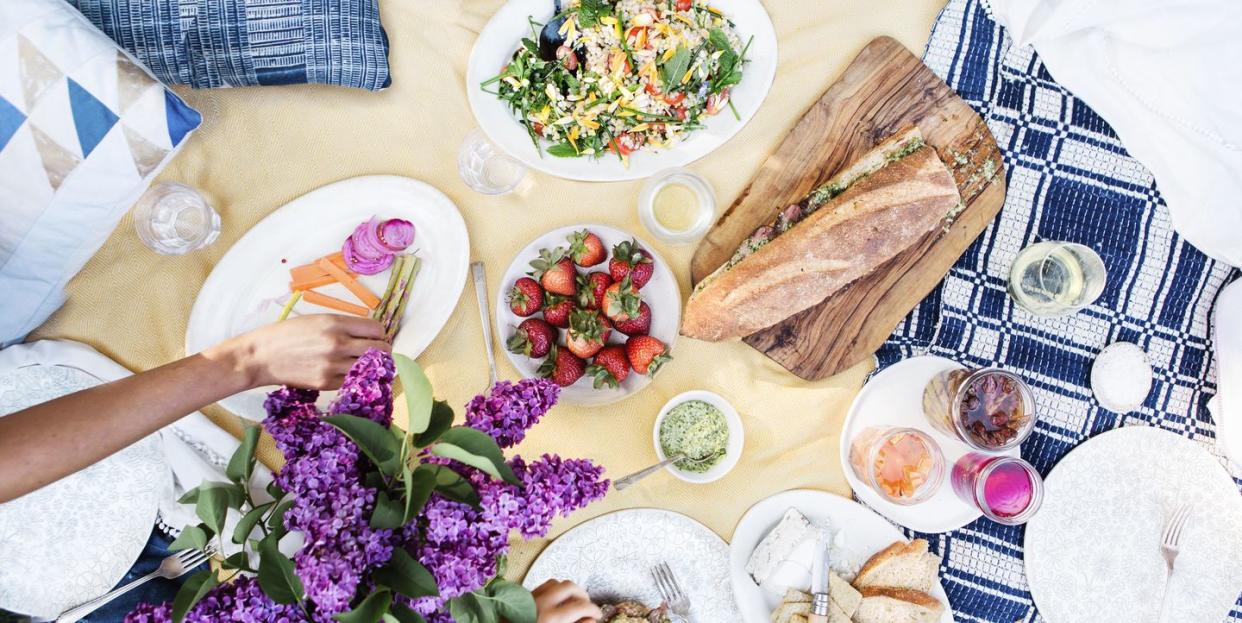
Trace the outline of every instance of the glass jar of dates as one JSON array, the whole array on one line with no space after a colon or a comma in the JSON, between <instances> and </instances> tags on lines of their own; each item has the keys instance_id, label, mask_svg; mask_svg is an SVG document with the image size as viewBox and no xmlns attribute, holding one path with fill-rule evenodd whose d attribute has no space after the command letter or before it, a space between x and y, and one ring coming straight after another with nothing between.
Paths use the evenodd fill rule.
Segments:
<instances>
[{"instance_id":1,"label":"glass jar of dates","mask_svg":"<svg viewBox=\"0 0 1242 623\"><path fill-rule=\"evenodd\" d=\"M957 369L943 372L934 377L925 388L923 399L924 412L932 425L945 434L957 437L974 449L986 452L1002 452L1018 446L1029 436L1034 427L1036 416L1034 399L1027 385L1017 375L995 368L982 368L974 370Z\"/></svg>"}]
</instances>

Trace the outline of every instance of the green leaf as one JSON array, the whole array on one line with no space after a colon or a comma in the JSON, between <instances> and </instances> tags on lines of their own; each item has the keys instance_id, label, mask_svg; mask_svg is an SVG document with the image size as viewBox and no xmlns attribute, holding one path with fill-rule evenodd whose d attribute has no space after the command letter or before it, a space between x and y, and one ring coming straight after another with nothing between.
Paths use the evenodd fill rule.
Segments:
<instances>
[{"instance_id":1,"label":"green leaf","mask_svg":"<svg viewBox=\"0 0 1242 623\"><path fill-rule=\"evenodd\" d=\"M427 430L432 409L433 400L431 383L420 366L412 359L400 354L394 354L395 367L404 391L409 416L408 433L418 434Z\"/></svg>"},{"instance_id":2,"label":"green leaf","mask_svg":"<svg viewBox=\"0 0 1242 623\"><path fill-rule=\"evenodd\" d=\"M578 157L581 153L570 143L564 142L549 146L544 150L550 155L556 157L567 158Z\"/></svg>"},{"instance_id":3,"label":"green leaf","mask_svg":"<svg viewBox=\"0 0 1242 623\"><path fill-rule=\"evenodd\" d=\"M324 418L324 421L336 427L349 437L385 474L392 476L400 471L400 445L387 428L369 419L348 415L332 415Z\"/></svg>"},{"instance_id":4,"label":"green leaf","mask_svg":"<svg viewBox=\"0 0 1242 623\"><path fill-rule=\"evenodd\" d=\"M249 554L245 551L240 551L226 558L223 565L226 568L238 569L250 572L254 571L250 567Z\"/></svg>"},{"instance_id":5,"label":"green leaf","mask_svg":"<svg viewBox=\"0 0 1242 623\"><path fill-rule=\"evenodd\" d=\"M418 470L411 472L408 467L404 467L405 504L401 525L408 523L423 508L436 485L436 475L428 470Z\"/></svg>"},{"instance_id":6,"label":"green leaf","mask_svg":"<svg viewBox=\"0 0 1242 623\"><path fill-rule=\"evenodd\" d=\"M679 45L676 49L673 56L665 63L661 67L661 75L665 90L670 91L675 87L679 85L682 79L689 68L692 57L690 50L683 45Z\"/></svg>"},{"instance_id":7,"label":"green leaf","mask_svg":"<svg viewBox=\"0 0 1242 623\"><path fill-rule=\"evenodd\" d=\"M419 448L428 446L436 441L452 426L454 419L454 412L447 402L441 401L434 401L432 408L428 428L423 432L415 435L414 442Z\"/></svg>"},{"instance_id":8,"label":"green leaf","mask_svg":"<svg viewBox=\"0 0 1242 623\"><path fill-rule=\"evenodd\" d=\"M274 499L278 500L284 497L285 493L273 479L266 487L267 493Z\"/></svg>"},{"instance_id":9,"label":"green leaf","mask_svg":"<svg viewBox=\"0 0 1242 623\"><path fill-rule=\"evenodd\" d=\"M435 455L455 460L483 471L494 477L518 486L522 484L505 461L502 451L492 437L481 431L468 427L454 427L445 432L438 443L430 447L430 452Z\"/></svg>"},{"instance_id":10,"label":"green leaf","mask_svg":"<svg viewBox=\"0 0 1242 623\"><path fill-rule=\"evenodd\" d=\"M233 454L226 468L226 476L235 483L243 483L248 481L253 471L255 463L255 452L261 431L260 426L247 424L244 431L240 445Z\"/></svg>"},{"instance_id":11,"label":"green leaf","mask_svg":"<svg viewBox=\"0 0 1242 623\"><path fill-rule=\"evenodd\" d=\"M300 601L304 593L303 585L294 570L293 562L279 551L277 546L279 540L270 535L259 542L260 563L257 576L262 591L276 603L291 604Z\"/></svg>"},{"instance_id":12,"label":"green leaf","mask_svg":"<svg viewBox=\"0 0 1242 623\"><path fill-rule=\"evenodd\" d=\"M380 491L376 498L375 508L370 519L370 526L377 529L395 529L404 525L403 519L404 505L400 500L392 500L386 492Z\"/></svg>"},{"instance_id":13,"label":"green leaf","mask_svg":"<svg viewBox=\"0 0 1242 623\"><path fill-rule=\"evenodd\" d=\"M200 491L196 505L196 514L213 533L219 534L222 530L229 506L229 494L224 488L216 487Z\"/></svg>"},{"instance_id":14,"label":"green leaf","mask_svg":"<svg viewBox=\"0 0 1242 623\"><path fill-rule=\"evenodd\" d=\"M204 570L189 577L178 591L173 602L172 615L174 623L181 623L189 611L213 588L218 585L219 581L215 573L210 570Z\"/></svg>"},{"instance_id":15,"label":"green leaf","mask_svg":"<svg viewBox=\"0 0 1242 623\"><path fill-rule=\"evenodd\" d=\"M510 623L536 623L537 617L536 605L532 594L520 585L504 580L496 580L487 586L480 598L490 600L492 605L501 618L506 620Z\"/></svg>"},{"instance_id":16,"label":"green leaf","mask_svg":"<svg viewBox=\"0 0 1242 623\"><path fill-rule=\"evenodd\" d=\"M293 500L285 500L280 502L268 517L266 522L271 535L275 535L277 541L287 533L283 520L284 515L293 504Z\"/></svg>"},{"instance_id":17,"label":"green leaf","mask_svg":"<svg viewBox=\"0 0 1242 623\"><path fill-rule=\"evenodd\" d=\"M446 466L423 464L417 470L430 470L435 475L435 491L439 493L448 499L473 506L479 506L479 497L477 492L467 479Z\"/></svg>"},{"instance_id":18,"label":"green leaf","mask_svg":"<svg viewBox=\"0 0 1242 623\"><path fill-rule=\"evenodd\" d=\"M201 550L205 548L210 537L204 525L201 524L197 526L187 525L173 542L169 546L169 551L172 552L189 549Z\"/></svg>"},{"instance_id":19,"label":"green leaf","mask_svg":"<svg viewBox=\"0 0 1242 623\"><path fill-rule=\"evenodd\" d=\"M232 541L237 544L243 544L260 521L264 513L276 503L274 502L270 502L254 507L243 516L236 526L233 534Z\"/></svg>"},{"instance_id":20,"label":"green leaf","mask_svg":"<svg viewBox=\"0 0 1242 623\"><path fill-rule=\"evenodd\" d=\"M229 482L208 481L203 483L197 487L186 492L178 501L180 504L197 504L204 491L219 489L224 490L228 497L226 506L239 509L245 503L245 492L241 485Z\"/></svg>"},{"instance_id":21,"label":"green leaf","mask_svg":"<svg viewBox=\"0 0 1242 623\"><path fill-rule=\"evenodd\" d=\"M425 619L419 614L403 604L399 603L394 603L390 605L390 614L400 623L426 623Z\"/></svg>"},{"instance_id":22,"label":"green leaf","mask_svg":"<svg viewBox=\"0 0 1242 623\"><path fill-rule=\"evenodd\" d=\"M449 601L448 605L450 614L456 623L499 623L499 617L491 603L481 600L473 593L467 593Z\"/></svg>"},{"instance_id":23,"label":"green leaf","mask_svg":"<svg viewBox=\"0 0 1242 623\"><path fill-rule=\"evenodd\" d=\"M348 612L332 615L333 620L343 623L377 623L388 610L393 597L389 591L381 590L368 595L356 608Z\"/></svg>"},{"instance_id":24,"label":"green leaf","mask_svg":"<svg viewBox=\"0 0 1242 623\"><path fill-rule=\"evenodd\" d=\"M407 551L400 547L394 547L392 556L388 563L374 572L373 576L375 580L384 586L410 598L437 596L439 592L435 578L422 564L409 555Z\"/></svg>"},{"instance_id":25,"label":"green leaf","mask_svg":"<svg viewBox=\"0 0 1242 623\"><path fill-rule=\"evenodd\" d=\"M726 35L720 28L713 28L709 30L709 35L708 40L717 50L724 51L731 51L732 48Z\"/></svg>"}]
</instances>

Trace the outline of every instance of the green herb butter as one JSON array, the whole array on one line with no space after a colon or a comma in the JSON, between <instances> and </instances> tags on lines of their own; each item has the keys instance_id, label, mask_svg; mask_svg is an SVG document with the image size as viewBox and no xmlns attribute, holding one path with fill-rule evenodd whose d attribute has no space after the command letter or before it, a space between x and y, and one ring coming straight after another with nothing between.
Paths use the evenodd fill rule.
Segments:
<instances>
[{"instance_id":1,"label":"green herb butter","mask_svg":"<svg viewBox=\"0 0 1242 623\"><path fill-rule=\"evenodd\" d=\"M715 406L701 400L692 400L676 405L666 415L660 424L659 437L662 451L669 458L683 453L690 458L717 456L711 460L694 463L682 460L675 465L686 472L701 473L707 472L723 459L729 440L729 430L725 415Z\"/></svg>"}]
</instances>

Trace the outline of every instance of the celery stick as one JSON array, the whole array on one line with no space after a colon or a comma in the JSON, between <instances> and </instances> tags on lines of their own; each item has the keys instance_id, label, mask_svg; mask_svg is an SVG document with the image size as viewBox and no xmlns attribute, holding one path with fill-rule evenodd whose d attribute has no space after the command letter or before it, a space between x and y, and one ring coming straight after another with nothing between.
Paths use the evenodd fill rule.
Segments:
<instances>
[{"instance_id":1,"label":"celery stick","mask_svg":"<svg viewBox=\"0 0 1242 623\"><path fill-rule=\"evenodd\" d=\"M300 300L302 296L302 290L295 290L292 295L283 308L277 322L287 319L293 308Z\"/></svg>"}]
</instances>

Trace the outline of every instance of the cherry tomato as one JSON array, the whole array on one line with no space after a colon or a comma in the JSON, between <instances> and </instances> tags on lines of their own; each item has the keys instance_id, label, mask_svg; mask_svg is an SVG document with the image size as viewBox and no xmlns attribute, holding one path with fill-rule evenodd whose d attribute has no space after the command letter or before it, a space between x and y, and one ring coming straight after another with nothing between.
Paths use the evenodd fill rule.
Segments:
<instances>
[{"instance_id":1,"label":"cherry tomato","mask_svg":"<svg viewBox=\"0 0 1242 623\"><path fill-rule=\"evenodd\" d=\"M652 82L648 82L645 87L644 90L648 93L654 96L660 96L662 92L660 90L656 83Z\"/></svg>"},{"instance_id":2,"label":"cherry tomato","mask_svg":"<svg viewBox=\"0 0 1242 623\"><path fill-rule=\"evenodd\" d=\"M534 132L542 137L545 125L541 123L537 121L532 122L532 128Z\"/></svg>"},{"instance_id":3,"label":"cherry tomato","mask_svg":"<svg viewBox=\"0 0 1242 623\"><path fill-rule=\"evenodd\" d=\"M686 118L686 111L684 107L680 106L675 106L673 109L674 116L680 121L684 121Z\"/></svg>"},{"instance_id":4,"label":"cherry tomato","mask_svg":"<svg viewBox=\"0 0 1242 623\"><path fill-rule=\"evenodd\" d=\"M684 92L674 92L663 96L666 103L672 106L678 106L685 99L686 95Z\"/></svg>"},{"instance_id":5,"label":"cherry tomato","mask_svg":"<svg viewBox=\"0 0 1242 623\"><path fill-rule=\"evenodd\" d=\"M677 0L675 4L676 10L681 11L686 11L692 8L693 4L693 0Z\"/></svg>"}]
</instances>

